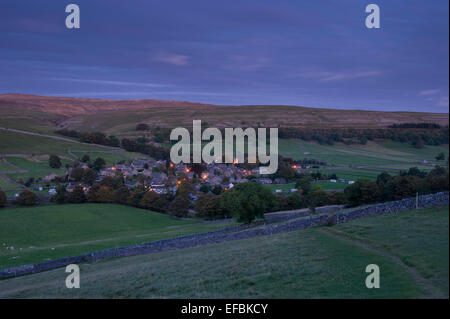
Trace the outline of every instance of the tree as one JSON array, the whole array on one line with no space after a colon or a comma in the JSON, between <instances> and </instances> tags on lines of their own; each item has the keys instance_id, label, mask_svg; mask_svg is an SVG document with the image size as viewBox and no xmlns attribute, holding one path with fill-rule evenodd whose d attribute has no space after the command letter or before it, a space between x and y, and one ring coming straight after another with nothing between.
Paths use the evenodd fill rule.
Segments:
<instances>
[{"instance_id":1,"label":"tree","mask_svg":"<svg viewBox=\"0 0 450 319\"><path fill-rule=\"evenodd\" d=\"M202 184L199 190L201 192L206 194L210 191L210 187L208 185L204 184Z\"/></svg>"},{"instance_id":2,"label":"tree","mask_svg":"<svg viewBox=\"0 0 450 319\"><path fill-rule=\"evenodd\" d=\"M90 156L86 154L82 156L81 161L81 162L85 163L89 163L90 161Z\"/></svg>"},{"instance_id":3,"label":"tree","mask_svg":"<svg viewBox=\"0 0 450 319\"><path fill-rule=\"evenodd\" d=\"M86 184L91 185L94 183L97 178L97 174L94 170L90 169L86 169L88 170L85 170L83 178L83 182Z\"/></svg>"},{"instance_id":4,"label":"tree","mask_svg":"<svg viewBox=\"0 0 450 319\"><path fill-rule=\"evenodd\" d=\"M278 208L278 203L275 196L270 190L255 182L248 182L239 184L221 195L221 208L224 212L225 216L235 216L239 222L249 223L259 217L263 217L265 213L272 211Z\"/></svg>"},{"instance_id":5,"label":"tree","mask_svg":"<svg viewBox=\"0 0 450 319\"><path fill-rule=\"evenodd\" d=\"M297 181L295 187L302 190L302 194L307 195L311 189L312 187L312 178L309 176L305 176L301 178Z\"/></svg>"},{"instance_id":6,"label":"tree","mask_svg":"<svg viewBox=\"0 0 450 319\"><path fill-rule=\"evenodd\" d=\"M328 194L328 205L342 205L346 204L346 200L345 193L342 191L333 191Z\"/></svg>"},{"instance_id":7,"label":"tree","mask_svg":"<svg viewBox=\"0 0 450 319\"><path fill-rule=\"evenodd\" d=\"M130 193L129 189L125 186L123 185L114 191L114 201L115 203L124 205L127 204L127 200L130 195Z\"/></svg>"},{"instance_id":8,"label":"tree","mask_svg":"<svg viewBox=\"0 0 450 319\"><path fill-rule=\"evenodd\" d=\"M86 197L83 189L81 186L77 186L70 195L69 199L70 203L83 203L86 201Z\"/></svg>"},{"instance_id":9,"label":"tree","mask_svg":"<svg viewBox=\"0 0 450 319\"><path fill-rule=\"evenodd\" d=\"M106 164L105 160L102 158L100 157L96 159L93 164L93 168L98 171L103 168Z\"/></svg>"},{"instance_id":10,"label":"tree","mask_svg":"<svg viewBox=\"0 0 450 319\"><path fill-rule=\"evenodd\" d=\"M179 217L183 217L187 216L190 203L189 197L186 193L182 193L175 196L175 198L171 203L169 207L169 210L174 216Z\"/></svg>"},{"instance_id":11,"label":"tree","mask_svg":"<svg viewBox=\"0 0 450 319\"><path fill-rule=\"evenodd\" d=\"M32 192L28 190L25 190L20 193L18 198L16 199L14 203L17 205L22 206L32 206L36 204L37 200L37 196Z\"/></svg>"},{"instance_id":12,"label":"tree","mask_svg":"<svg viewBox=\"0 0 450 319\"><path fill-rule=\"evenodd\" d=\"M216 185L216 187L215 185L211 191L212 193L216 195L220 195L221 194L223 190L221 186L220 185Z\"/></svg>"},{"instance_id":13,"label":"tree","mask_svg":"<svg viewBox=\"0 0 450 319\"><path fill-rule=\"evenodd\" d=\"M66 191L66 187L65 186L61 186L56 189L56 193L51 199L52 202L56 202L58 204L63 204L68 202L68 195Z\"/></svg>"},{"instance_id":14,"label":"tree","mask_svg":"<svg viewBox=\"0 0 450 319\"><path fill-rule=\"evenodd\" d=\"M381 199L381 193L379 188L376 182L371 181L363 179L357 180L354 184L347 186L344 191L347 201L350 206L357 206L363 204L374 203Z\"/></svg>"},{"instance_id":15,"label":"tree","mask_svg":"<svg viewBox=\"0 0 450 319\"><path fill-rule=\"evenodd\" d=\"M149 126L148 125L144 123L141 123L136 126L136 131L147 131L149 130Z\"/></svg>"},{"instance_id":16,"label":"tree","mask_svg":"<svg viewBox=\"0 0 450 319\"><path fill-rule=\"evenodd\" d=\"M442 152L438 154L435 158L437 161L441 161L445 160L445 154L446 153Z\"/></svg>"},{"instance_id":17,"label":"tree","mask_svg":"<svg viewBox=\"0 0 450 319\"><path fill-rule=\"evenodd\" d=\"M49 160L49 166L52 168L59 169L62 165L61 161L59 157L60 156L54 155L50 155Z\"/></svg>"},{"instance_id":18,"label":"tree","mask_svg":"<svg viewBox=\"0 0 450 319\"><path fill-rule=\"evenodd\" d=\"M127 205L133 206L137 207L140 206L141 199L143 198L144 194L143 190L139 189L136 189L132 191L127 199Z\"/></svg>"},{"instance_id":19,"label":"tree","mask_svg":"<svg viewBox=\"0 0 450 319\"><path fill-rule=\"evenodd\" d=\"M220 218L224 217L223 212L220 208L220 196L212 194L201 194L196 201L195 210L198 216L212 219L215 218Z\"/></svg>"},{"instance_id":20,"label":"tree","mask_svg":"<svg viewBox=\"0 0 450 319\"><path fill-rule=\"evenodd\" d=\"M5 192L0 189L0 208L3 207L5 207L7 204L7 198Z\"/></svg>"},{"instance_id":21,"label":"tree","mask_svg":"<svg viewBox=\"0 0 450 319\"><path fill-rule=\"evenodd\" d=\"M96 193L96 201L100 203L113 203L114 201L114 193L112 188L108 186L100 186L100 187Z\"/></svg>"},{"instance_id":22,"label":"tree","mask_svg":"<svg viewBox=\"0 0 450 319\"><path fill-rule=\"evenodd\" d=\"M382 173L377 176L377 180L376 182L379 186L381 183L386 184L392 177L392 176L386 172L384 172Z\"/></svg>"},{"instance_id":23,"label":"tree","mask_svg":"<svg viewBox=\"0 0 450 319\"><path fill-rule=\"evenodd\" d=\"M149 191L151 192L146 192L143 196L139 204L140 207L160 212L164 212L167 206L167 199L163 196L156 193L157 192Z\"/></svg>"},{"instance_id":24,"label":"tree","mask_svg":"<svg viewBox=\"0 0 450 319\"><path fill-rule=\"evenodd\" d=\"M78 182L82 181L83 178L85 174L85 170L82 168L79 167L72 169L70 176L74 181Z\"/></svg>"},{"instance_id":25,"label":"tree","mask_svg":"<svg viewBox=\"0 0 450 319\"><path fill-rule=\"evenodd\" d=\"M309 193L307 199L308 197L308 204L311 208L315 209L317 207L323 206L327 205L328 201L328 195L320 186L316 186L312 188L312 189Z\"/></svg>"}]
</instances>

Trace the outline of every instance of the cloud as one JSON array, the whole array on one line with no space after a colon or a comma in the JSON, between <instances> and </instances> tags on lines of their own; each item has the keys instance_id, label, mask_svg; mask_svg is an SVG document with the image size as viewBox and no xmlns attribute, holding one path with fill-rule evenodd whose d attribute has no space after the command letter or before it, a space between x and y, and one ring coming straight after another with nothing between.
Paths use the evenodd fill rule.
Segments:
<instances>
[{"instance_id":1,"label":"cloud","mask_svg":"<svg viewBox=\"0 0 450 319\"><path fill-rule=\"evenodd\" d=\"M349 80L363 78L368 78L380 76L384 73L383 72L378 70L374 70L372 71L358 72L340 73L336 73L326 77L322 78L321 81L324 82L336 81Z\"/></svg>"},{"instance_id":2,"label":"cloud","mask_svg":"<svg viewBox=\"0 0 450 319\"><path fill-rule=\"evenodd\" d=\"M64 81L75 82L84 83L88 83L104 85L130 86L154 87L156 88L159 87L168 87L171 85L153 83L137 82L120 81L108 80L87 79L65 78L53 78L53 80Z\"/></svg>"},{"instance_id":3,"label":"cloud","mask_svg":"<svg viewBox=\"0 0 450 319\"><path fill-rule=\"evenodd\" d=\"M448 108L449 106L449 97L447 96L442 96L438 101L437 106L442 107Z\"/></svg>"},{"instance_id":4,"label":"cloud","mask_svg":"<svg viewBox=\"0 0 450 319\"><path fill-rule=\"evenodd\" d=\"M188 65L188 61L189 57L184 55L170 54L159 54L161 55L157 55L154 59L156 61L164 62L175 66L183 66Z\"/></svg>"},{"instance_id":5,"label":"cloud","mask_svg":"<svg viewBox=\"0 0 450 319\"><path fill-rule=\"evenodd\" d=\"M244 56L242 55L234 55L229 58L230 62L223 67L226 69L236 69L242 71L254 71L268 66L271 60L269 58L265 57Z\"/></svg>"},{"instance_id":6,"label":"cloud","mask_svg":"<svg viewBox=\"0 0 450 319\"><path fill-rule=\"evenodd\" d=\"M440 91L439 89L431 89L429 90L424 90L420 92L419 91L419 96L426 96L435 95L441 92Z\"/></svg>"}]
</instances>

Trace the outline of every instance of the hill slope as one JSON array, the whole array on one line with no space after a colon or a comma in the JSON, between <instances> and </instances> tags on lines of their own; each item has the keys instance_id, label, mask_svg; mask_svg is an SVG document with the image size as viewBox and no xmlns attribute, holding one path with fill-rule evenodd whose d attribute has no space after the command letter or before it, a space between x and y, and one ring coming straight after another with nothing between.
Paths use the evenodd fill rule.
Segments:
<instances>
[{"instance_id":1,"label":"hill slope","mask_svg":"<svg viewBox=\"0 0 450 319\"><path fill-rule=\"evenodd\" d=\"M66 127L79 130L100 130L114 133L132 130L136 124L141 122L165 127L184 126L191 126L193 119L200 119L212 126L222 127L227 126L241 127L245 126L264 125L268 127L282 126L303 127L385 127L395 123L416 122L430 122L448 125L449 114L402 112L388 112L326 109L291 106L218 106L198 103L177 101L145 100L109 100L78 98L55 97L15 94L2 94L0 98L0 126L11 127L13 122L17 125L33 126L40 130L50 127Z\"/></svg>"},{"instance_id":2,"label":"hill slope","mask_svg":"<svg viewBox=\"0 0 450 319\"><path fill-rule=\"evenodd\" d=\"M67 274L61 269L0 281L0 298L424 298L448 298L448 244L448 207L430 208L362 219L330 227L323 227L212 245L140 256L128 257L81 265L81 289L70 290L63 286ZM381 279L381 289L367 289L364 284L366 278L365 267L370 264L376 264L380 267Z\"/></svg>"}]
</instances>

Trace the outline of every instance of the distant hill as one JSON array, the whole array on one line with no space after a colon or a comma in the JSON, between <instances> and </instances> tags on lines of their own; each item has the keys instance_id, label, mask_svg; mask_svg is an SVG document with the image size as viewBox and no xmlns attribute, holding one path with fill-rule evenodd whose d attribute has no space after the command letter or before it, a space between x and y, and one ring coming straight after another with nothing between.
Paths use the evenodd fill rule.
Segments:
<instances>
[{"instance_id":1,"label":"distant hill","mask_svg":"<svg viewBox=\"0 0 450 319\"><path fill-rule=\"evenodd\" d=\"M385 127L395 124L424 122L448 125L449 115L437 113L363 111L359 110L342 110L293 106L218 106L192 102L159 100L112 100L60 97L53 97L18 94L2 94L0 98L0 126L14 127L13 122L21 123L21 128L42 126L64 127L80 130L98 130L123 134L129 131L133 131L137 123L147 123L151 125L164 127L185 126L192 126L192 119L200 119L210 126L225 127L244 127L260 125L268 127L282 126L287 127L351 127L358 128Z\"/></svg>"}]
</instances>

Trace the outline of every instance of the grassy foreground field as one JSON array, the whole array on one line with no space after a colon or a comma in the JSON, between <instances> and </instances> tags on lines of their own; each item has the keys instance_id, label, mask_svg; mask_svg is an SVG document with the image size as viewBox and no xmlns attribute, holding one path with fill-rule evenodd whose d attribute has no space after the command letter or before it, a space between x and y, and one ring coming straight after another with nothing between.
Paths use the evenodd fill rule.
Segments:
<instances>
[{"instance_id":1,"label":"grassy foreground field","mask_svg":"<svg viewBox=\"0 0 450 319\"><path fill-rule=\"evenodd\" d=\"M13 208L0 210L0 269L32 263L43 262L49 259L72 256L110 248L152 241L186 234L204 232L228 226L231 223L205 223L194 220L174 220L170 216L149 211L126 206L94 204L46 206L24 208ZM14 250L6 248L13 246Z\"/></svg>"},{"instance_id":2,"label":"grassy foreground field","mask_svg":"<svg viewBox=\"0 0 450 319\"><path fill-rule=\"evenodd\" d=\"M67 275L63 269L0 281L0 298L166 298L393 298L448 297L449 253L448 228L448 206L443 208L431 208L363 219L331 227L324 227L176 251L124 258L81 265L81 289L66 289L64 283ZM380 268L381 288L368 290L365 285L366 274L365 269L368 264L377 264Z\"/></svg>"}]
</instances>

